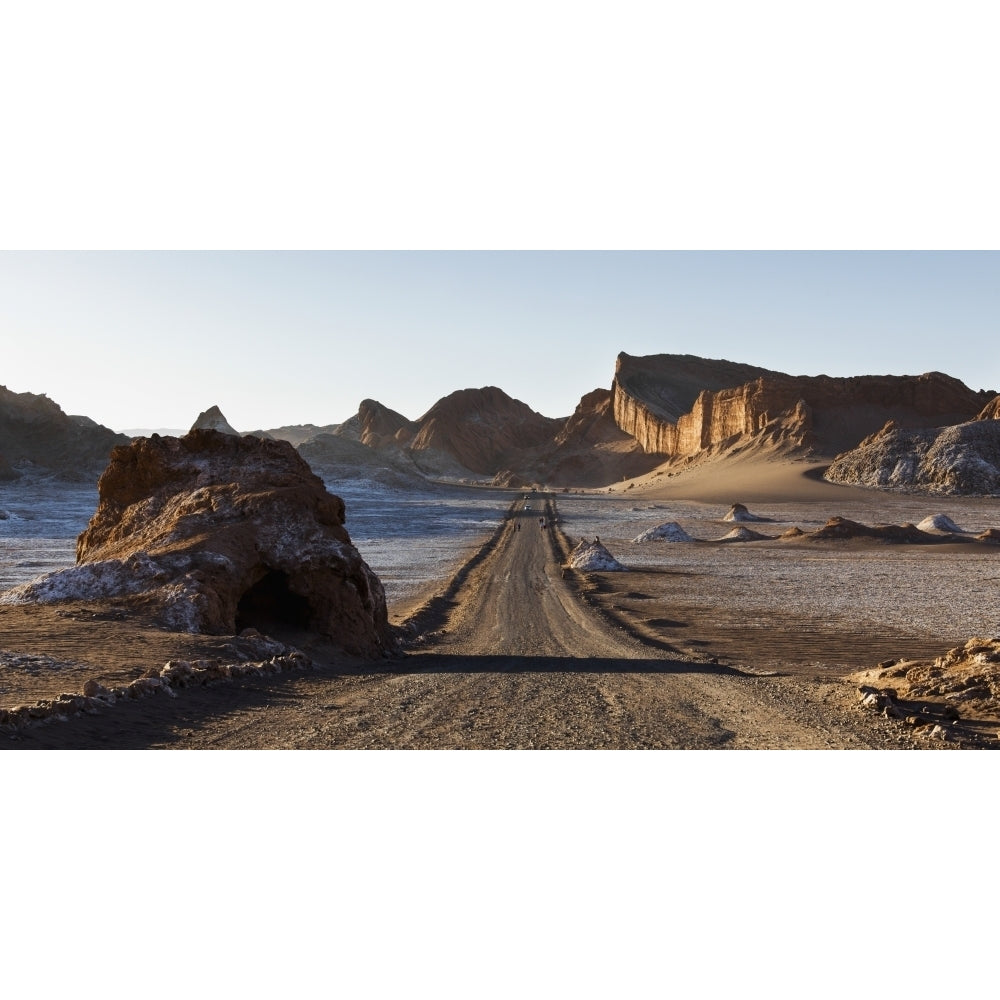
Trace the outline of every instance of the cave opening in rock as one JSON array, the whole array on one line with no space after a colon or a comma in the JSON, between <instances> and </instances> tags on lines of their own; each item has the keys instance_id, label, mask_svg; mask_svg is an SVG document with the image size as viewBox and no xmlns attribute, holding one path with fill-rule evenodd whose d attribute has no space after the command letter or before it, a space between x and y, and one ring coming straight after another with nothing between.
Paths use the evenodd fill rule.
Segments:
<instances>
[{"instance_id":1,"label":"cave opening in rock","mask_svg":"<svg viewBox=\"0 0 1000 1000\"><path fill-rule=\"evenodd\" d=\"M285 628L300 629L309 628L311 621L311 606L306 598L291 591L287 574L279 570L270 570L265 576L246 591L238 603L236 613L236 632L252 627L264 632Z\"/></svg>"}]
</instances>

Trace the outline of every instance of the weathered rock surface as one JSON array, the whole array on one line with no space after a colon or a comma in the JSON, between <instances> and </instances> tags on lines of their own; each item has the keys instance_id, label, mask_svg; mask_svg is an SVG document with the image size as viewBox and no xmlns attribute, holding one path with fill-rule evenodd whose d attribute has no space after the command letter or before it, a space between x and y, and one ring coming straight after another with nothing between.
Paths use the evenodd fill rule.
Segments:
<instances>
[{"instance_id":1,"label":"weathered rock surface","mask_svg":"<svg viewBox=\"0 0 1000 1000\"><path fill-rule=\"evenodd\" d=\"M32 472L40 472L73 481L82 481L94 479L106 465L112 448L128 442L129 438L100 425L87 417L66 415L60 407L46 396L29 393L15 393L0 385L0 479L15 479Z\"/></svg>"},{"instance_id":2,"label":"weathered rock surface","mask_svg":"<svg viewBox=\"0 0 1000 1000\"><path fill-rule=\"evenodd\" d=\"M388 623L383 586L352 544L345 527L344 503L329 492L289 443L198 429L181 438L141 438L114 451L99 484L99 506L77 544L77 566L64 574L119 581L119 596L131 595L171 627L224 635L248 628L286 628L315 631L354 653L373 657L394 650L397 645ZM71 581L63 580L61 590L71 589Z\"/></svg>"},{"instance_id":3,"label":"weathered rock surface","mask_svg":"<svg viewBox=\"0 0 1000 1000\"><path fill-rule=\"evenodd\" d=\"M923 490L932 493L959 495L1000 495L1000 420L984 419L929 430L903 429L894 422L887 423L881 430L865 439L855 448L836 457L824 475L827 480L836 483L884 489Z\"/></svg>"},{"instance_id":4,"label":"weathered rock surface","mask_svg":"<svg viewBox=\"0 0 1000 1000\"><path fill-rule=\"evenodd\" d=\"M893 418L915 427L931 427L972 419L984 406L992 394L973 391L954 378L935 372L917 376L862 376L846 378L791 376L726 362L671 355L637 358L621 354L618 359L613 391L614 413L618 427L635 437L646 451L669 457L692 457L711 449L733 446L740 442L768 443L793 451L808 450L816 454L835 456ZM685 412L680 410L700 382L701 387ZM734 382L749 370L750 379Z\"/></svg>"},{"instance_id":5,"label":"weathered rock surface","mask_svg":"<svg viewBox=\"0 0 1000 1000\"><path fill-rule=\"evenodd\" d=\"M686 532L676 521L669 521L653 527L642 532L630 541L634 543L641 543L649 541L688 542L694 541L693 537Z\"/></svg>"},{"instance_id":6,"label":"weathered rock surface","mask_svg":"<svg viewBox=\"0 0 1000 1000\"><path fill-rule=\"evenodd\" d=\"M859 691L863 699L874 693L881 695L881 699L871 699L871 707L889 712L913 725L928 727L970 719L1000 721L1000 638L975 637L931 661L900 660L884 662L875 668L855 674L852 679L862 684Z\"/></svg>"}]
</instances>

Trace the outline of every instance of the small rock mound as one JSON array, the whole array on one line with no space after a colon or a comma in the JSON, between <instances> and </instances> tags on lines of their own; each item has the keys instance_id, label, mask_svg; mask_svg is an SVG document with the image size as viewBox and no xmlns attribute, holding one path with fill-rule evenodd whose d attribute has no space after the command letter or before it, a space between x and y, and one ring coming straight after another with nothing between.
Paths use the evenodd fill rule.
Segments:
<instances>
[{"instance_id":1,"label":"small rock mound","mask_svg":"<svg viewBox=\"0 0 1000 1000\"><path fill-rule=\"evenodd\" d=\"M730 509L723 518L724 521L731 522L757 522L768 521L769 519L764 517L758 516L751 513L746 506L740 503L732 504Z\"/></svg>"},{"instance_id":2,"label":"small rock mound","mask_svg":"<svg viewBox=\"0 0 1000 1000\"><path fill-rule=\"evenodd\" d=\"M780 535L780 538L785 539L792 539L803 538L806 534L803 530L796 526L794 526L789 528Z\"/></svg>"},{"instance_id":3,"label":"small rock mound","mask_svg":"<svg viewBox=\"0 0 1000 1000\"><path fill-rule=\"evenodd\" d=\"M942 514L928 516L918 523L917 528L924 532L935 531L949 533L965 533L964 529L960 528L956 523L947 516Z\"/></svg>"},{"instance_id":4,"label":"small rock mound","mask_svg":"<svg viewBox=\"0 0 1000 1000\"><path fill-rule=\"evenodd\" d=\"M606 572L612 572L627 571L627 567L616 560L602 543L598 541L590 542L582 540L569 555L569 564L572 568L585 571Z\"/></svg>"},{"instance_id":5,"label":"small rock mound","mask_svg":"<svg viewBox=\"0 0 1000 1000\"><path fill-rule=\"evenodd\" d=\"M363 560L346 532L344 502L330 493L289 442L200 430L183 437L136 438L130 445L115 448L99 484L99 507L77 540L77 566L4 593L4 603L90 599L127 600L128 607L141 607L165 626L181 631L231 635L248 628L310 631L325 636L350 653L374 657L399 648L388 620L383 584Z\"/></svg>"},{"instance_id":6,"label":"small rock mound","mask_svg":"<svg viewBox=\"0 0 1000 1000\"><path fill-rule=\"evenodd\" d=\"M671 521L659 525L642 532L631 541L637 543L651 541L688 542L695 541L677 522Z\"/></svg>"},{"instance_id":7,"label":"small rock mound","mask_svg":"<svg viewBox=\"0 0 1000 1000\"><path fill-rule=\"evenodd\" d=\"M719 540L726 542L743 542L761 540L766 540L769 536L759 533L745 527L741 526L733 529Z\"/></svg>"}]
</instances>

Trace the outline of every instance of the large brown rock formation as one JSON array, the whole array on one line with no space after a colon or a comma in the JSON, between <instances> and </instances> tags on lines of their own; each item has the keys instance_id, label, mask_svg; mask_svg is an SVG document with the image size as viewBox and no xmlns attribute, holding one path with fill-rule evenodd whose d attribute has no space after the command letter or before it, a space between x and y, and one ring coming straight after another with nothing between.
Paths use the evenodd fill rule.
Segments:
<instances>
[{"instance_id":1,"label":"large brown rock formation","mask_svg":"<svg viewBox=\"0 0 1000 1000\"><path fill-rule=\"evenodd\" d=\"M661 355L650 358L633 358L620 354L613 389L614 415L619 427L635 437L647 452L674 458L693 457L708 450L741 442L766 442L833 457L893 419L909 426L925 428L970 420L983 408L991 394L971 390L958 380L937 372L916 376L864 376L837 378L826 376L793 376L757 369L751 380L733 383L749 367L682 356ZM679 412L700 382L704 383L685 412Z\"/></svg>"},{"instance_id":2,"label":"large brown rock formation","mask_svg":"<svg viewBox=\"0 0 1000 1000\"><path fill-rule=\"evenodd\" d=\"M126 566L133 576L130 593L141 595L166 623L191 631L228 634L250 626L263 630L287 628L315 631L354 653L373 657L395 649L382 584L358 553L346 531L344 501L331 494L289 443L253 437L236 437L211 430L196 430L183 437L138 438L128 446L116 448L99 483L99 506L77 544L78 570L93 566L113 576Z\"/></svg>"}]
</instances>

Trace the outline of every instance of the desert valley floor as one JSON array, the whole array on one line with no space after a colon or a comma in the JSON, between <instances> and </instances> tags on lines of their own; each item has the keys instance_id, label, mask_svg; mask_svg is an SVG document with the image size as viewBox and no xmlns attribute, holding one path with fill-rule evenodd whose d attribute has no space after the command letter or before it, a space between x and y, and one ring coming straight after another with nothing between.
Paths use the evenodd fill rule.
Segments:
<instances>
[{"instance_id":1,"label":"desert valley floor","mask_svg":"<svg viewBox=\"0 0 1000 1000\"><path fill-rule=\"evenodd\" d=\"M414 566L399 585L385 568L392 621L407 635L403 657L372 663L345 656L304 633L274 633L272 646L226 637L167 632L135 613L95 603L0 605L0 712L61 701L65 711L38 714L29 724L0 726L3 748L691 748L943 749L997 746L995 699L949 715L947 700L927 689L910 700L899 691L911 724L859 706L859 673L893 661L929 662L977 636L1000 636L1000 545L974 541L905 545L864 538L819 541L793 535L796 527L806 535L838 516L869 525L915 523L944 514L971 536L1000 526L997 498L960 498L863 490L826 484L806 462L734 460L672 475L654 475L600 491L516 491L451 489L448 496L472 496L492 513L451 551L439 544L424 570ZM195 670L188 683L137 698L136 681L158 678L167 661L197 664L266 661L280 645L306 654L259 671ZM629 571L587 572L566 568L573 545L597 537ZM736 525L723 519L736 502L747 506L757 540L726 539ZM695 542L634 541L641 531L673 521ZM82 696L88 682L120 695L103 703ZM349 506L347 528L358 541Z\"/></svg>"}]
</instances>

